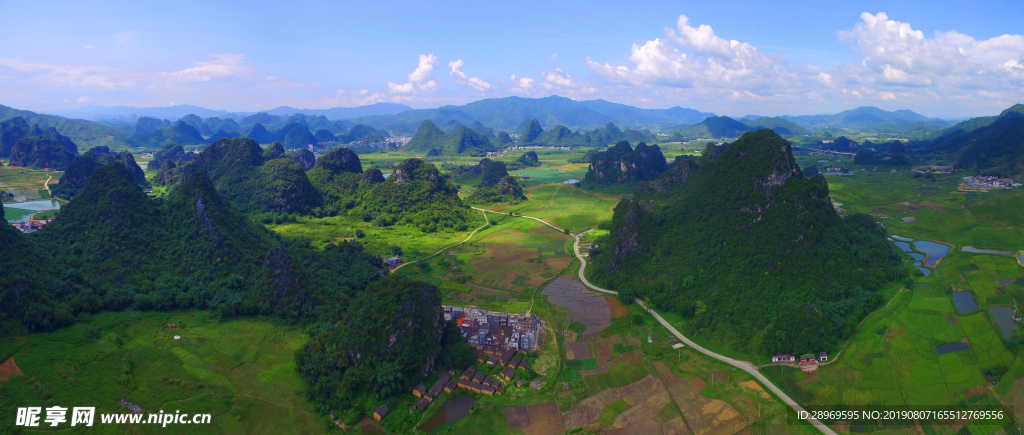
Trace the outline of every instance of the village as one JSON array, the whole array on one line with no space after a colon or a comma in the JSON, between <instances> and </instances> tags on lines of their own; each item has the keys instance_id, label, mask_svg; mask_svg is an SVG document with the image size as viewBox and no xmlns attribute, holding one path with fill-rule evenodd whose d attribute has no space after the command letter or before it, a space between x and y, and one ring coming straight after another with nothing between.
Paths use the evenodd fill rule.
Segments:
<instances>
[{"instance_id":1,"label":"village","mask_svg":"<svg viewBox=\"0 0 1024 435\"><path fill-rule=\"evenodd\" d=\"M1021 183L1015 183L1012 179L995 177L996 176L969 176L961 178L961 181L969 187L982 189L1003 188L1007 189L1021 186Z\"/></svg>"},{"instance_id":2,"label":"village","mask_svg":"<svg viewBox=\"0 0 1024 435\"><path fill-rule=\"evenodd\" d=\"M817 357L813 354L804 354L799 357L799 363L797 356L793 354L778 354L772 356L772 363L779 364L791 365L795 363L798 367L806 373L813 373L817 368L819 364L824 363L828 361L828 354L823 351L818 353Z\"/></svg>"},{"instance_id":3,"label":"village","mask_svg":"<svg viewBox=\"0 0 1024 435\"><path fill-rule=\"evenodd\" d=\"M487 311L472 307L444 306L444 320L456 320L463 334L467 339L470 345L476 349L478 355L495 355L504 354L506 350L529 352L538 348L544 326L543 321L537 316L527 313L512 313Z\"/></svg>"}]
</instances>

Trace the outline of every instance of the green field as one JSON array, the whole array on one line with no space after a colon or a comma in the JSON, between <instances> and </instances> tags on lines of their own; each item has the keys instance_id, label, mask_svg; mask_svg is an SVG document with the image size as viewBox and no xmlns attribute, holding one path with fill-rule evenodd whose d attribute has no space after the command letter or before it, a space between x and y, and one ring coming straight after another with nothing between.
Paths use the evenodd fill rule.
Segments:
<instances>
[{"instance_id":1,"label":"green field","mask_svg":"<svg viewBox=\"0 0 1024 435\"><path fill-rule=\"evenodd\" d=\"M203 427L202 433L246 434L324 433L330 423L315 412L305 398L305 385L295 371L293 354L309 338L296 327L281 325L277 319L243 318L221 321L203 311L175 312L130 312L85 315L79 324L54 332L0 340L0 361L12 357L25 376L11 376L0 387L0 426L13 427L14 407L33 406L95 406L98 413L120 413L131 412L117 403L122 398L151 411L213 414L212 425ZM141 425L119 429L106 426L105 431L129 430L133 433L197 433L184 426L162 428ZM168 329L167 322L174 322L180 329ZM177 334L189 341L172 339Z\"/></svg>"},{"instance_id":2,"label":"green field","mask_svg":"<svg viewBox=\"0 0 1024 435\"><path fill-rule=\"evenodd\" d=\"M295 223L269 224L268 228L286 237L303 237L309 239L313 246L321 247L329 243L337 243L344 240L359 240L369 251L381 256L393 256L393 246L401 247L403 261L414 261L433 254L443 247L463 241L471 232L485 223L480 212L471 212L467 221L468 230L461 232L446 232L426 233L411 225L397 225L386 227L380 227L352 216L340 216L325 218L298 217ZM357 237L356 230L361 230L366 235L361 238Z\"/></svg>"},{"instance_id":3,"label":"green field","mask_svg":"<svg viewBox=\"0 0 1024 435\"><path fill-rule=\"evenodd\" d=\"M502 210L542 219L562 228L566 228L573 232L578 232L595 226L602 222L612 220L614 206L618 202L618 198L590 193L570 185L557 184L538 187L528 190L528 196L529 200L519 205Z\"/></svg>"},{"instance_id":4,"label":"green field","mask_svg":"<svg viewBox=\"0 0 1024 435\"><path fill-rule=\"evenodd\" d=\"M52 176L50 183L56 185L62 173L50 171L36 170L20 167L4 166L0 165L0 191L4 191L15 196L7 200L19 202L49 198L49 194L44 188L45 183L48 178Z\"/></svg>"}]
</instances>

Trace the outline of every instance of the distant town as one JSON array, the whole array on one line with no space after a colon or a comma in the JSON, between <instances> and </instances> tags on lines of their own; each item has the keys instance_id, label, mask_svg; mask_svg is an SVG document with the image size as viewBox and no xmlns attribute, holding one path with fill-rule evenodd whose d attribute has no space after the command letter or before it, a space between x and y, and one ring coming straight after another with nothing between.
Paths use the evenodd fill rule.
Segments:
<instances>
[{"instance_id":1,"label":"distant town","mask_svg":"<svg viewBox=\"0 0 1024 435\"><path fill-rule=\"evenodd\" d=\"M1021 183L1015 183L1012 179L995 177L996 176L969 176L961 178L961 181L969 187L982 189L1003 188L1007 189L1021 186Z\"/></svg>"}]
</instances>

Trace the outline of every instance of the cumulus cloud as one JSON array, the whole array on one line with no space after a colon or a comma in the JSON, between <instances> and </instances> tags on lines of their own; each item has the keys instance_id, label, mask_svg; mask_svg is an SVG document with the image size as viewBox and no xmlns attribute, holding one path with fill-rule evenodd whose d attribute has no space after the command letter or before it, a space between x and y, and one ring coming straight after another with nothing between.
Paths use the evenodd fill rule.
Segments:
<instances>
[{"instance_id":1,"label":"cumulus cloud","mask_svg":"<svg viewBox=\"0 0 1024 435\"><path fill-rule=\"evenodd\" d=\"M419 56L419 63L415 70L408 75L408 81L403 84L399 84L389 81L387 84L388 92L392 94L412 94L418 89L423 92L427 93L431 93L437 90L437 85L436 81L432 79L433 69L438 63L437 57L432 54Z\"/></svg>"},{"instance_id":2,"label":"cumulus cloud","mask_svg":"<svg viewBox=\"0 0 1024 435\"><path fill-rule=\"evenodd\" d=\"M563 89L571 96L578 94L591 94L596 92L596 88L572 75L564 72L559 68L556 68L543 74L546 82L542 84L548 89L552 89L556 87Z\"/></svg>"},{"instance_id":3,"label":"cumulus cloud","mask_svg":"<svg viewBox=\"0 0 1024 435\"><path fill-rule=\"evenodd\" d=\"M781 56L765 53L748 43L735 40L727 40L716 35L711 26L704 24L697 27L691 26L687 15L681 15L677 21L677 29L664 28L665 38L657 38L642 44L633 44L629 58L633 66L603 64L588 58L587 64L591 70L610 81L637 85L654 84L684 88L699 87L754 90L768 86L775 86L791 78L792 72L787 69Z\"/></svg>"},{"instance_id":4,"label":"cumulus cloud","mask_svg":"<svg viewBox=\"0 0 1024 435\"><path fill-rule=\"evenodd\" d=\"M811 103L842 107L861 99L922 103L945 99L964 99L971 95L992 100L995 106L1024 97L1024 36L1004 35L982 41L956 31L938 32L932 38L904 22L892 20L883 12L875 14L863 13L852 29L837 32L839 40L848 45L859 58L857 62L828 67L790 63L783 56L763 50L749 43L719 36L709 24L693 24L687 15L680 15L674 26L663 29L664 36L632 45L627 62L615 63L586 59L587 67L609 84L602 87L602 93L638 94L638 87L646 94L666 98L684 98L718 102L726 99L737 102L762 103L767 101L792 105Z\"/></svg>"},{"instance_id":5,"label":"cumulus cloud","mask_svg":"<svg viewBox=\"0 0 1024 435\"><path fill-rule=\"evenodd\" d=\"M1019 89L1024 83L1024 68L1019 68L1019 63L1024 57L1024 35L1004 35L985 40L978 40L971 36L954 31L936 32L935 38L928 38L922 31L913 29L911 24L890 19L884 11L874 14L865 12L852 30L838 32L840 40L848 44L864 61L849 71L854 78L863 81L875 81L885 85L911 87L930 87L932 91L950 91L969 89Z\"/></svg>"},{"instance_id":6,"label":"cumulus cloud","mask_svg":"<svg viewBox=\"0 0 1024 435\"><path fill-rule=\"evenodd\" d=\"M510 88L512 91L520 93L528 94L534 89L534 85L535 80L533 78L523 77L518 77L514 74L512 74L509 79L511 83Z\"/></svg>"},{"instance_id":7,"label":"cumulus cloud","mask_svg":"<svg viewBox=\"0 0 1024 435\"><path fill-rule=\"evenodd\" d=\"M490 89L491 85L487 82L477 77L470 77L464 72L460 70L464 64L463 60L459 59L459 60L451 62L448 65L450 69L450 75L460 84L469 86L479 91L483 91Z\"/></svg>"}]
</instances>

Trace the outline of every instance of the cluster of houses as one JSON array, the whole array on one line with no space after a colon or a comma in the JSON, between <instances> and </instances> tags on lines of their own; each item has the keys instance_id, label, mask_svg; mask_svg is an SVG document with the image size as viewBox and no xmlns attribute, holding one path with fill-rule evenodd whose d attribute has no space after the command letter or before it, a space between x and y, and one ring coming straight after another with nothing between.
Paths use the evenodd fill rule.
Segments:
<instances>
[{"instance_id":1,"label":"cluster of houses","mask_svg":"<svg viewBox=\"0 0 1024 435\"><path fill-rule=\"evenodd\" d=\"M796 363L801 366L810 365L814 365L828 361L828 356L826 352L819 352L817 358L812 354L804 354L799 357L799 362L797 362L797 357L793 354L780 354L772 356L772 363Z\"/></svg>"},{"instance_id":2,"label":"cluster of houses","mask_svg":"<svg viewBox=\"0 0 1024 435\"><path fill-rule=\"evenodd\" d=\"M459 326L462 333L467 339L468 343L483 354L496 355L504 354L507 350L528 352L534 350L538 347L544 325L543 321L537 316L527 313L514 313L487 311L472 307L449 306L444 306L444 317L446 321L455 320Z\"/></svg>"},{"instance_id":3,"label":"cluster of houses","mask_svg":"<svg viewBox=\"0 0 1024 435\"><path fill-rule=\"evenodd\" d=\"M968 186L974 188L988 189L993 188L1009 188L1021 186L1021 183L1016 183L1011 179L995 177L996 176L967 176L960 179Z\"/></svg>"},{"instance_id":4,"label":"cluster of houses","mask_svg":"<svg viewBox=\"0 0 1024 435\"><path fill-rule=\"evenodd\" d=\"M543 146L537 145L521 146L517 145L507 148L510 150L517 150L538 149L561 150L570 150L571 148L567 146Z\"/></svg>"},{"instance_id":5,"label":"cluster of houses","mask_svg":"<svg viewBox=\"0 0 1024 435\"><path fill-rule=\"evenodd\" d=\"M31 219L27 221L21 222L15 222L11 223L15 228L23 233L33 233L37 231L47 224L53 221L55 218L50 218L48 219Z\"/></svg>"},{"instance_id":6,"label":"cluster of houses","mask_svg":"<svg viewBox=\"0 0 1024 435\"><path fill-rule=\"evenodd\" d=\"M912 169L913 172L926 174L929 173L953 173L953 166L919 166Z\"/></svg>"}]
</instances>

